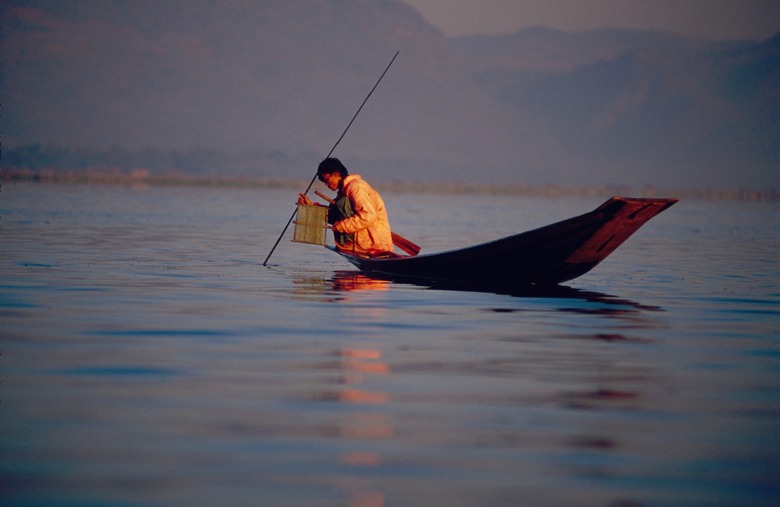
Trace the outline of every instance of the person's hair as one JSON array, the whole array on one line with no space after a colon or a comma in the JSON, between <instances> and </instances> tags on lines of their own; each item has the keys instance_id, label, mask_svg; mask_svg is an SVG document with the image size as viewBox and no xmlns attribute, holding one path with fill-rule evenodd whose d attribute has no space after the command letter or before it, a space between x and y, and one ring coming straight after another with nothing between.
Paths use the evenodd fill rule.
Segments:
<instances>
[{"instance_id":1,"label":"person's hair","mask_svg":"<svg viewBox=\"0 0 780 507\"><path fill-rule=\"evenodd\" d=\"M342 178L346 178L349 174L348 170L341 162L338 158L325 158L319 165L317 171L318 178L321 179L324 174L330 174L339 173Z\"/></svg>"}]
</instances>

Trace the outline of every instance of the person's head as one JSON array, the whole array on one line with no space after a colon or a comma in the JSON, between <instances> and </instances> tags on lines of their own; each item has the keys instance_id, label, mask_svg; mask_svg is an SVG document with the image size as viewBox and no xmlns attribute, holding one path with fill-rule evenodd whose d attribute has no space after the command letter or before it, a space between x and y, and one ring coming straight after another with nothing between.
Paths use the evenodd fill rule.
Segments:
<instances>
[{"instance_id":1,"label":"person's head","mask_svg":"<svg viewBox=\"0 0 780 507\"><path fill-rule=\"evenodd\" d=\"M338 189L341 183L349 174L346 168L338 158L327 158L318 165L317 176L319 180L327 185L329 189L334 190Z\"/></svg>"}]
</instances>

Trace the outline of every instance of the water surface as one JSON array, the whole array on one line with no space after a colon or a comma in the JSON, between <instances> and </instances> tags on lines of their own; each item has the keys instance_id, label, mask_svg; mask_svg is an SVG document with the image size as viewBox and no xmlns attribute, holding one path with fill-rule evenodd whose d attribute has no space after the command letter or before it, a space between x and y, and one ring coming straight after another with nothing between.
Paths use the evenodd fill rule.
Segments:
<instances>
[{"instance_id":1,"label":"water surface","mask_svg":"<svg viewBox=\"0 0 780 507\"><path fill-rule=\"evenodd\" d=\"M780 215L777 203L683 201L656 217L596 269L559 290L508 294L437 289L370 279L323 248L282 241L266 268L262 263L293 209L294 191L254 189L48 185L4 185L0 197L1 464L3 505L346 505L350 506L437 505L773 505L780 493L780 350L777 335L780 319ZM604 199L551 199L510 196L389 194L385 196L394 229L431 251L456 248L533 228L591 210Z\"/></svg>"}]
</instances>

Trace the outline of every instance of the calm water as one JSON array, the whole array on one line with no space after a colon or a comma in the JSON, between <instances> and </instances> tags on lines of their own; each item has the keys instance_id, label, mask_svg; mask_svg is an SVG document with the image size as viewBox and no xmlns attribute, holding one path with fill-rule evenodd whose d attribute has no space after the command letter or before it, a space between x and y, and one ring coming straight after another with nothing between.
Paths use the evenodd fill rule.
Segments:
<instances>
[{"instance_id":1,"label":"calm water","mask_svg":"<svg viewBox=\"0 0 780 507\"><path fill-rule=\"evenodd\" d=\"M664 506L771 505L780 497L780 204L682 201L651 221L599 267L556 294L507 295L442 290L370 280L323 248L283 240L266 268L261 264L293 209L295 191L6 184L0 194L0 375L0 464L2 505L112 505L435 506L600 505ZM386 194L394 229L432 251L460 247L550 223L594 208L604 200Z\"/></svg>"}]
</instances>

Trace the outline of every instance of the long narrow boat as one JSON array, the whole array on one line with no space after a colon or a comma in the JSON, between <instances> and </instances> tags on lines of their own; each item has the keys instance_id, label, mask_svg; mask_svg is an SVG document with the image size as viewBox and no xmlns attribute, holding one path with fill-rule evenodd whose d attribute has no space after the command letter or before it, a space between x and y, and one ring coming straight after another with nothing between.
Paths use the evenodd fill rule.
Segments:
<instances>
[{"instance_id":1,"label":"long narrow boat","mask_svg":"<svg viewBox=\"0 0 780 507\"><path fill-rule=\"evenodd\" d=\"M364 272L391 279L432 280L508 285L555 285L578 277L593 269L645 223L678 201L674 198L635 198L613 197L591 212L540 228L494 241L458 250L414 256L393 255L373 257L355 255L328 246Z\"/></svg>"}]
</instances>

